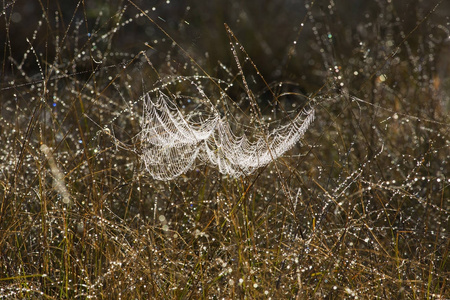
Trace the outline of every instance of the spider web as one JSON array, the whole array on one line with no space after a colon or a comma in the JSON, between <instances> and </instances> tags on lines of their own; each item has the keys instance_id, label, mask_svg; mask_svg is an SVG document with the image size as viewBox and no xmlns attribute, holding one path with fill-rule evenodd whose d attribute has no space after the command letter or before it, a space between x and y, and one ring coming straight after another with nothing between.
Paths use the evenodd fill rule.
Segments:
<instances>
[{"instance_id":1,"label":"spider web","mask_svg":"<svg viewBox=\"0 0 450 300\"><path fill-rule=\"evenodd\" d=\"M142 146L142 159L145 167L154 179L161 180L171 180L185 173L196 166L197 162L206 163L217 168L222 174L237 177L250 175L257 169L265 166L281 156L298 142L314 119L314 108L304 109L293 119L287 124L279 127L268 133L256 135L254 141L250 141L246 135L235 135L225 117L221 117L217 111L196 122L184 116L175 103L166 95L160 92L156 102L152 100L149 94L144 95L144 111L141 123L142 130L139 136Z\"/></svg>"}]
</instances>

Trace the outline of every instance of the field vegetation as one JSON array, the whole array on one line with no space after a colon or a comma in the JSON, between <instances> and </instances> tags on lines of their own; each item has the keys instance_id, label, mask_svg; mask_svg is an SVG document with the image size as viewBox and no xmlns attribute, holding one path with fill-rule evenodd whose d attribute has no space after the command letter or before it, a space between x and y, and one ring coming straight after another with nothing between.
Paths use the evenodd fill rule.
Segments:
<instances>
[{"instance_id":1,"label":"field vegetation","mask_svg":"<svg viewBox=\"0 0 450 300\"><path fill-rule=\"evenodd\" d=\"M0 17L0 299L449 299L450 137L450 6L448 1L393 0L345 1L322 0L314 1L193 1L95 0L91 1L3 0ZM183 174L166 178L146 158L152 137L142 132L153 119L145 110L149 98L154 101L164 94L187 120L201 124L213 111L226 121L235 136L246 135L250 142L270 139L269 131L291 126L299 112L314 110L315 118L296 144L271 162L254 169L232 174L200 157ZM177 152L170 163L182 162L191 152Z\"/></svg>"}]
</instances>

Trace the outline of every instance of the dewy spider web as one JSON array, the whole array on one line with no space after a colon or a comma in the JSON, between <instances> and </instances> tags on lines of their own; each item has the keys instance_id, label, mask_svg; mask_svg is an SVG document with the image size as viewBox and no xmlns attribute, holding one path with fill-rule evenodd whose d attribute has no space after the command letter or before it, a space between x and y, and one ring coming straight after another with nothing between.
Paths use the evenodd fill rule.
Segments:
<instances>
[{"instance_id":1,"label":"dewy spider web","mask_svg":"<svg viewBox=\"0 0 450 300\"><path fill-rule=\"evenodd\" d=\"M197 122L190 120L184 116L173 101L166 95L160 92L157 101L152 101L149 94L144 95L144 111L141 123L142 130L139 137L142 144L142 157L145 167L154 178L160 180L171 180L185 173L196 165L197 160L217 167L222 174L237 177L250 174L259 168L264 166L281 156L298 142L314 119L314 108L303 109L299 114L287 124L280 127L265 135L261 134L256 137L256 142L251 142L245 135L237 136L233 133L227 120L216 111L206 118Z\"/></svg>"}]
</instances>

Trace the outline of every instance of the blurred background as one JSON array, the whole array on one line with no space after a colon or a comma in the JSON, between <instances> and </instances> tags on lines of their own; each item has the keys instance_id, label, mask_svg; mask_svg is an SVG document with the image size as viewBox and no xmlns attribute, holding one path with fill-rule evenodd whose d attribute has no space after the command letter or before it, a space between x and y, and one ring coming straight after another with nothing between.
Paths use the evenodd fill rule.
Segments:
<instances>
[{"instance_id":1,"label":"blurred background","mask_svg":"<svg viewBox=\"0 0 450 300\"><path fill-rule=\"evenodd\" d=\"M126 61L141 51L146 51L155 67L163 74L167 75L175 72L186 75L192 75L190 70L183 71L184 64L189 62L188 54L209 74L214 77L223 76L219 61L229 68L235 67L234 58L229 46L230 40L224 25L228 25L268 83L288 80L298 85L303 92L314 93L325 84L336 87L342 80L350 90L359 90L370 77L401 61L411 65L413 71L419 73L424 69L430 69L429 73L439 78L439 84L448 85L449 68L448 51L450 4L446 1L346 1L345 4L332 1L294 1L286 0L264 1L210 1L206 2L188 1L88 1L84 3L77 1L34 1L16 0L4 4L0 26L0 55L2 59L1 82L3 89L12 76L18 81L11 59L20 62L26 52L30 50L30 40L36 52L44 56L49 64L55 59L57 48L64 44L57 59L75 59L77 47L83 48L95 61L102 61L100 68ZM30 77L38 73L38 67L31 52L21 66ZM92 60L83 56L75 72L92 69ZM335 67L339 68L341 80L334 79ZM148 17L135 17L144 11L148 11ZM167 67L168 59L173 64L172 69ZM173 45L174 40L181 48Z\"/></svg>"}]
</instances>

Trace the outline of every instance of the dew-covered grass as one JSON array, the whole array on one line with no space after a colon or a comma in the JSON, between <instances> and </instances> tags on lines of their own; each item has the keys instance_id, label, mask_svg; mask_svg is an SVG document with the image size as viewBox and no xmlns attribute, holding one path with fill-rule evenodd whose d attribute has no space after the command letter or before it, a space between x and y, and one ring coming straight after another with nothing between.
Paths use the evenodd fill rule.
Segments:
<instances>
[{"instance_id":1,"label":"dew-covered grass","mask_svg":"<svg viewBox=\"0 0 450 300\"><path fill-rule=\"evenodd\" d=\"M0 299L449 299L450 137L450 6L446 1L302 1L199 1L193 4L182 1L104 0L72 1L3 0L0 15ZM191 122L203 123L213 106L237 136L245 134L250 141L271 137L265 133L290 124L302 109L314 107L315 118L299 142L273 162L236 178L199 158L190 170L171 180L155 180L145 166L142 155L148 142L142 136L145 94L155 99L163 92Z\"/></svg>"}]
</instances>

